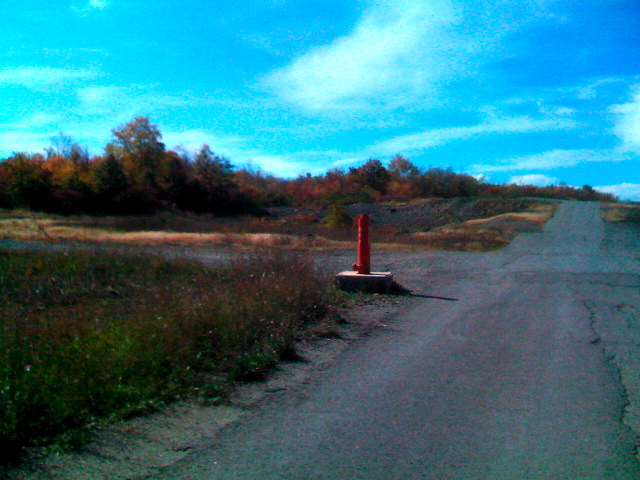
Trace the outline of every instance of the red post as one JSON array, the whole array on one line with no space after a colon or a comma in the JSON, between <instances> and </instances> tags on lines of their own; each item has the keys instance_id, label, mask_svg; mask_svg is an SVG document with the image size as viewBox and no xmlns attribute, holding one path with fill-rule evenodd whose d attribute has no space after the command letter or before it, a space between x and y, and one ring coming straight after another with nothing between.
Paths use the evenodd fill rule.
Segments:
<instances>
[{"instance_id":1,"label":"red post","mask_svg":"<svg viewBox=\"0 0 640 480\"><path fill-rule=\"evenodd\" d=\"M358 218L358 256L357 263L353 264L352 269L359 274L370 274L370 254L369 231L369 227L370 219L368 215L364 214Z\"/></svg>"}]
</instances>

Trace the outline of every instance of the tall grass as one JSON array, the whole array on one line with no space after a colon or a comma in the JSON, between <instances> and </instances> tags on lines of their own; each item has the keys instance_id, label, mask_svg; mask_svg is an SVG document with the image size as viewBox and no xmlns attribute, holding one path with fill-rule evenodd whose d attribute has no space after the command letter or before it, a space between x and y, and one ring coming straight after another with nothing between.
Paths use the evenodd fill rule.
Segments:
<instances>
[{"instance_id":1,"label":"tall grass","mask_svg":"<svg viewBox=\"0 0 640 480\"><path fill-rule=\"evenodd\" d=\"M153 403L187 393L192 394L214 389L211 377L222 374L233 380L258 375L271 365L289 348L294 335L302 324L322 314L327 297L326 289L314 272L309 260L287 253L270 253L261 257L247 258L215 271L191 263L173 263L140 256L93 254L3 253L0 262L0 448L5 457L14 455L24 446L44 444L64 432L88 425L97 419L115 415L121 416L148 409Z\"/></svg>"},{"instance_id":2,"label":"tall grass","mask_svg":"<svg viewBox=\"0 0 640 480\"><path fill-rule=\"evenodd\" d=\"M640 204L636 203L632 203L603 203L601 207L602 216L606 221L615 222L626 222L640 226Z\"/></svg>"}]
</instances>

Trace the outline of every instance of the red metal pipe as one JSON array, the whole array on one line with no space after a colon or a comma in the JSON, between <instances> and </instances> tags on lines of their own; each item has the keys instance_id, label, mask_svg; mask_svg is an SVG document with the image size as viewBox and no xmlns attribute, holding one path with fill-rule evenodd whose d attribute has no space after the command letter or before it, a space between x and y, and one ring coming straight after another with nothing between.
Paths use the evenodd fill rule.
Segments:
<instances>
[{"instance_id":1,"label":"red metal pipe","mask_svg":"<svg viewBox=\"0 0 640 480\"><path fill-rule=\"evenodd\" d=\"M370 219L368 215L364 214L358 218L358 256L357 263L353 264L352 269L359 274L370 274L370 254L369 229Z\"/></svg>"}]
</instances>

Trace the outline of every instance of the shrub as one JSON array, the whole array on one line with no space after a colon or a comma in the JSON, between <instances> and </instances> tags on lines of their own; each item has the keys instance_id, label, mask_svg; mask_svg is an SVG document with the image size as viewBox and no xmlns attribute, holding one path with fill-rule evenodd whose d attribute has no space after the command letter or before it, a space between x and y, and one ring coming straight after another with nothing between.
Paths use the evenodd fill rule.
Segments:
<instances>
[{"instance_id":1,"label":"shrub","mask_svg":"<svg viewBox=\"0 0 640 480\"><path fill-rule=\"evenodd\" d=\"M330 228L347 228L353 226L353 219L349 213L342 207L339 205L333 204L330 209L324 220L325 225Z\"/></svg>"}]
</instances>

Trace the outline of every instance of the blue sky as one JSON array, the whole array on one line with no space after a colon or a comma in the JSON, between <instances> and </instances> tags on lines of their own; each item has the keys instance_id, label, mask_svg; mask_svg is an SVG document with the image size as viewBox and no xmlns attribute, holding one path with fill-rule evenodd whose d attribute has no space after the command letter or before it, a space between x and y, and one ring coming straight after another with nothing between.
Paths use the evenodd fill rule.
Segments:
<instances>
[{"instance_id":1,"label":"blue sky","mask_svg":"<svg viewBox=\"0 0 640 480\"><path fill-rule=\"evenodd\" d=\"M89 148L92 154L101 154L111 138L112 129L143 114L159 127L167 146L194 149L205 143L237 165L250 164L284 177L358 165L373 157L386 162L400 153L421 167L442 167L483 177L495 183L591 185L627 198L640 200L640 2L636 0L326 0L163 1L159 0L4 0L0 41L0 159L17 151L42 152L59 130Z\"/></svg>"}]
</instances>

